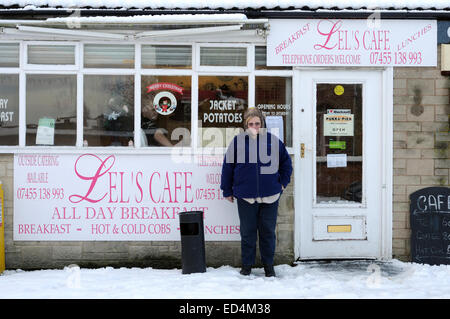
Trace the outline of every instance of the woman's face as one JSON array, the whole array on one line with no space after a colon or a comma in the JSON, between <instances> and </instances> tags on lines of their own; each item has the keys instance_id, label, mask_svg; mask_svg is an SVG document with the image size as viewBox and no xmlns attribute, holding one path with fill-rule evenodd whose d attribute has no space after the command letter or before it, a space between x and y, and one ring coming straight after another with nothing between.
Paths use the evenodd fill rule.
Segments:
<instances>
[{"instance_id":1,"label":"woman's face","mask_svg":"<svg viewBox=\"0 0 450 319\"><path fill-rule=\"evenodd\" d=\"M250 117L247 122L248 129L251 133L255 135L258 134L261 127L261 121L259 117L255 116L256 117Z\"/></svg>"}]
</instances>

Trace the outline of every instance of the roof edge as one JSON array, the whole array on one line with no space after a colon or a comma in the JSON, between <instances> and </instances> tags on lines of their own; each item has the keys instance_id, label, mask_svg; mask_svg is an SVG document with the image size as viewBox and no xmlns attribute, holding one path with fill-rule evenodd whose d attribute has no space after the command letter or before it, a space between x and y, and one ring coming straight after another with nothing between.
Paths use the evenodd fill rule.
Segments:
<instances>
[{"instance_id":1,"label":"roof edge","mask_svg":"<svg viewBox=\"0 0 450 319\"><path fill-rule=\"evenodd\" d=\"M25 9L5 8L0 6L0 17L4 18L19 17L22 19L37 19L59 17L67 17L71 15L76 11L78 17L111 16L117 16L158 15L174 15L225 14L245 14L249 19L258 18L281 19L310 19L329 18L352 19L362 19L367 18L377 11L382 19L431 19L446 20L450 19L450 8L443 10L398 10L400 9L384 10L352 9L342 9L334 10L328 9L306 10L269 10L263 9L259 10L251 9L221 10L201 9L184 10L150 9L103 9L83 8L79 9L67 8L53 8Z\"/></svg>"}]
</instances>

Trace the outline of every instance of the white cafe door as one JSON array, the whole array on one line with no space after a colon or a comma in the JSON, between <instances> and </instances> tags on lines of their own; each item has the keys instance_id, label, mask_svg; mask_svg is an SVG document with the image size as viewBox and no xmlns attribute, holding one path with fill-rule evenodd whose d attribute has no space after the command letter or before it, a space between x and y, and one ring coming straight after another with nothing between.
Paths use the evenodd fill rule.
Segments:
<instances>
[{"instance_id":1,"label":"white cafe door","mask_svg":"<svg viewBox=\"0 0 450 319\"><path fill-rule=\"evenodd\" d=\"M298 150L295 155L295 249L296 259L383 258L382 248L383 236L389 236L383 230L383 210L386 206L381 202L385 199L382 188L387 188L383 176L386 172L384 165L386 153L383 147L383 102L383 71L371 70L320 70L318 71L298 71L294 85L297 112L295 118L294 134L298 136L294 145Z\"/></svg>"}]
</instances>

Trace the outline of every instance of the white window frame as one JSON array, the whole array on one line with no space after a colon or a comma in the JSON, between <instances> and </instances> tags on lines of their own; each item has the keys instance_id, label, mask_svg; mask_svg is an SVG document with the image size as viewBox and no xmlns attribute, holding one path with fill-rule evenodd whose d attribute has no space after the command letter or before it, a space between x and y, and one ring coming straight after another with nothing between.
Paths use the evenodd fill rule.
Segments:
<instances>
[{"instance_id":1,"label":"white window frame","mask_svg":"<svg viewBox=\"0 0 450 319\"><path fill-rule=\"evenodd\" d=\"M80 55L79 60L80 70L82 71L93 70L119 70L124 71L124 70L136 72L136 54L137 56L136 42L106 41L99 41L87 40L85 41L80 41L80 45L81 47L79 53ZM134 46L135 52L134 56L134 60L135 62L134 67L130 68L99 68L85 67L84 64L84 48L86 44L107 45L113 45L130 46ZM110 71L107 71L107 74L112 74L108 72Z\"/></svg>"},{"instance_id":2,"label":"white window frame","mask_svg":"<svg viewBox=\"0 0 450 319\"><path fill-rule=\"evenodd\" d=\"M19 137L18 135L19 140L19 144L20 144L21 126L22 109L20 96L21 84L22 82L20 72L19 73L20 68L15 67L7 68L1 67L0 70L0 74L17 75L18 75L19 79L18 78L19 90L19 110L18 108L19 117L18 121L19 125L19 131L18 129ZM4 148L11 151L17 149L18 145L4 145L0 147L0 149ZM2 153L1 150L0 153Z\"/></svg>"},{"instance_id":3,"label":"white window frame","mask_svg":"<svg viewBox=\"0 0 450 319\"><path fill-rule=\"evenodd\" d=\"M285 146L289 154L293 153L294 135L294 128L293 130L294 122L294 118L293 114L294 106L294 94L293 89L294 91L293 82L293 74L292 70L276 70L272 71L266 70L255 70L254 75L254 93L256 93L256 77L271 77L290 78L291 80L291 136L291 146ZM255 102L256 104L256 100L255 98Z\"/></svg>"},{"instance_id":4,"label":"white window frame","mask_svg":"<svg viewBox=\"0 0 450 319\"><path fill-rule=\"evenodd\" d=\"M80 43L71 41L72 42L66 41L68 42L62 41L27 41L23 43L23 52L22 56L23 62L22 64L26 70L40 70L44 69L63 71L75 71L79 69L79 47ZM28 62L28 47L35 45L60 46L74 46L74 64L34 64Z\"/></svg>"},{"instance_id":5,"label":"white window frame","mask_svg":"<svg viewBox=\"0 0 450 319\"><path fill-rule=\"evenodd\" d=\"M161 42L135 42L137 43L135 44L140 46L139 54L141 57L142 51L142 46L146 45L155 46L190 46L191 48L191 64L190 68L143 68L142 65L142 59L138 62L140 63L135 65L137 70L138 68L143 72L148 71L146 70L151 70L156 72L158 70L165 70L166 72L179 71L189 71L191 72L191 74L194 69L194 64L196 60L194 55L195 49L195 45L192 44L194 43L184 42L186 43L180 42L175 43ZM138 54L138 50L136 50L136 54Z\"/></svg>"},{"instance_id":6,"label":"white window frame","mask_svg":"<svg viewBox=\"0 0 450 319\"><path fill-rule=\"evenodd\" d=\"M136 50L135 67L136 73L135 82L135 114L141 114L141 86L142 76L191 76L191 129L190 127L191 142L190 146L177 147L157 146L152 146L142 147L140 144L140 138L137 134L137 130L135 130L135 140L134 144L136 149L146 152L150 152L156 154L189 154L192 150L194 142L194 129L196 133L197 131L196 119L194 122L194 113L197 114L196 106L195 108L193 103L197 103L197 98L196 82L194 88L194 64L195 58L194 54L195 50L193 43L185 42L180 42L172 43L157 41L152 41L152 42L140 40L141 41L136 42ZM142 50L142 45L166 45L187 46L191 46L191 68L169 69L171 68L142 68L142 62L141 58ZM135 127L141 127L141 116L135 116Z\"/></svg>"},{"instance_id":7,"label":"white window frame","mask_svg":"<svg viewBox=\"0 0 450 319\"><path fill-rule=\"evenodd\" d=\"M225 72L250 72L254 67L254 56L253 58L254 52L253 45L248 44L228 43L196 43L196 56L195 63L196 61L195 69L200 72L200 71L209 72L218 72L216 73ZM204 66L200 65L201 58L200 56L201 52L201 48L206 47L212 47L235 48L247 48L246 66ZM253 50L249 49L252 48Z\"/></svg>"},{"instance_id":8,"label":"white window frame","mask_svg":"<svg viewBox=\"0 0 450 319\"><path fill-rule=\"evenodd\" d=\"M19 145L8 145L0 146L0 153L9 153L13 152L18 149L21 140L23 133L21 128L22 126L24 111L25 110L21 96L21 91L24 90L23 85L24 80L21 71L22 63L23 59L22 57L23 53L22 46L22 42L17 40L5 40L0 43L13 43L19 45L19 67L0 67L0 74L17 74L19 77L19 118ZM4 149L6 151L1 151Z\"/></svg>"},{"instance_id":9,"label":"white window frame","mask_svg":"<svg viewBox=\"0 0 450 319\"><path fill-rule=\"evenodd\" d=\"M0 67L0 71L2 72L5 71L5 73L13 73L10 71L19 72L22 65L22 45L21 41L7 40L4 41L0 41L1 44L7 44L9 43L14 44L18 44L19 48L19 55L18 64L20 64L16 67Z\"/></svg>"},{"instance_id":10,"label":"white window frame","mask_svg":"<svg viewBox=\"0 0 450 319\"><path fill-rule=\"evenodd\" d=\"M212 150L198 146L198 76L219 76L223 75L244 76L248 77L248 105L252 107L255 103L255 76L270 76L293 77L294 70L255 70L255 46L264 46L262 42L246 43L235 43L189 42L145 41L141 40L131 41L104 41L98 40L64 41L31 41L23 39L10 40L0 40L1 43L19 43L20 50L19 67L0 68L0 73L19 74L19 146L0 146L0 153L42 152L65 153L74 153L90 151L99 153L138 154L189 154L205 153ZM122 146L83 147L84 75L92 75L134 75L134 110L135 114L134 125L140 128L141 120L139 115L141 110L141 77L148 75L158 75L191 76L191 145L186 147L140 147L139 129L134 131L134 147ZM77 74L77 116L76 143L72 146L26 146L26 74ZM105 44L134 45L135 51L135 59L134 68L96 68L84 67L84 44ZM149 68L141 68L141 48L142 44L155 45L186 45L192 47L192 65L191 69ZM75 45L75 65L43 65L29 64L27 60L28 45ZM222 67L208 66L200 66L200 47L241 47L247 49L247 63L246 67L226 66ZM288 153L293 154L293 147L287 147ZM225 148L215 151L224 152Z\"/></svg>"},{"instance_id":11,"label":"white window frame","mask_svg":"<svg viewBox=\"0 0 450 319\"><path fill-rule=\"evenodd\" d=\"M244 76L248 78L248 94L247 96L248 106L254 105L254 75L251 81L251 72L244 73L232 72L214 72L208 71L210 72L201 72L196 75L197 79L197 88L198 86L198 78L204 76ZM209 155L222 154L226 151L226 147L203 147L198 143L200 137L197 131L197 135L195 137L196 144L195 151L196 154L202 154ZM198 97L197 95L196 108L197 114L196 121L201 121L198 118ZM253 99L253 103L251 105L250 99L252 95ZM253 87L253 95L251 92L251 87ZM253 80L253 86L250 84ZM197 125L197 129L198 131L199 125ZM198 90L196 90L196 91L198 95Z\"/></svg>"},{"instance_id":12,"label":"white window frame","mask_svg":"<svg viewBox=\"0 0 450 319\"><path fill-rule=\"evenodd\" d=\"M21 73L19 77L19 92L20 120L23 120L23 129L21 126L22 123L19 123L19 146L28 150L32 149L41 150L56 149L61 148L62 150L66 149L71 149L76 146L61 146L57 145L53 146L47 145L26 145L26 135L27 131L26 124L26 103L27 99L26 90L27 76L30 75L40 74L43 75L73 75L77 76L77 71L51 70L38 70L32 69ZM78 80L77 83L77 90L76 109L77 115L79 110L78 103ZM76 133L77 134L78 124L78 114L77 116L77 124ZM23 92L21 92L21 86L23 86ZM76 134L76 141L77 143L78 136ZM22 82L20 77L23 76ZM23 133L23 137L21 137L21 133Z\"/></svg>"}]
</instances>

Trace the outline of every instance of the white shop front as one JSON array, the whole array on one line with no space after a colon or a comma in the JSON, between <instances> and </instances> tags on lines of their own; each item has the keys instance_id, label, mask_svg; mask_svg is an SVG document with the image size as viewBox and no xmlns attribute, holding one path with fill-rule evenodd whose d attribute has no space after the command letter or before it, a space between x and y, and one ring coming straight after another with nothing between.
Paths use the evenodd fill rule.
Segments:
<instances>
[{"instance_id":1,"label":"white shop front","mask_svg":"<svg viewBox=\"0 0 450 319\"><path fill-rule=\"evenodd\" d=\"M282 139L293 159L294 236L293 243L295 259L352 258L390 258L392 246L392 108L393 66L436 66L436 22L432 20L384 20L378 25L366 20L322 19L250 19L243 14L96 18L66 18L4 24L1 36L0 75L1 153L14 153L14 208L13 241L179 241L178 213L193 210L204 211L206 241L240 241L237 208L223 199L219 188L222 156L228 143L241 129L244 109L254 106L265 112L268 126Z\"/></svg>"}]
</instances>

